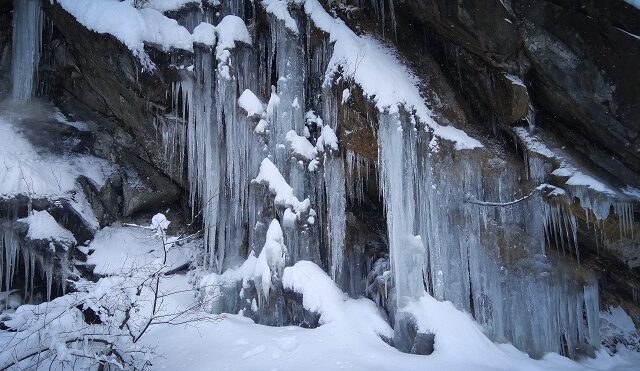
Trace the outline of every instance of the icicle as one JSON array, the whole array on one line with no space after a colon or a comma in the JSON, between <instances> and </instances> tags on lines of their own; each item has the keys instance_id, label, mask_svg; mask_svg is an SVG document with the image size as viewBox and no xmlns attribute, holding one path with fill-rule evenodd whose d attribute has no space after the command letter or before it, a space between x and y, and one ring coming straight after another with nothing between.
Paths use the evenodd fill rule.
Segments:
<instances>
[{"instance_id":1,"label":"icicle","mask_svg":"<svg viewBox=\"0 0 640 371\"><path fill-rule=\"evenodd\" d=\"M337 280L342 269L346 223L346 205L345 186L344 165L341 157L336 157L329 154L325 156L325 182L327 198L327 209L329 238L329 242L331 253L331 268L330 272L334 281L338 282Z\"/></svg>"},{"instance_id":2,"label":"icicle","mask_svg":"<svg viewBox=\"0 0 640 371\"><path fill-rule=\"evenodd\" d=\"M40 0L14 0L13 22L12 81L12 98L16 100L25 101L29 101L36 93L38 77L38 67L40 59L42 31L43 17L43 12L41 8Z\"/></svg>"}]
</instances>

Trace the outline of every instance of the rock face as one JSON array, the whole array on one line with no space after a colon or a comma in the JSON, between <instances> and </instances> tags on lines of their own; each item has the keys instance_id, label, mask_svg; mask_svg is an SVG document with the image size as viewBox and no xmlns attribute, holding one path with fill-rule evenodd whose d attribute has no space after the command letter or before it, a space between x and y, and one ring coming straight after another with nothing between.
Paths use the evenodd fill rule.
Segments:
<instances>
[{"instance_id":1,"label":"rock face","mask_svg":"<svg viewBox=\"0 0 640 371\"><path fill-rule=\"evenodd\" d=\"M569 184L568 163L624 190L640 187L640 85L640 20L640 10L623 1L465 0L407 0L394 3L394 12L377 12L365 1L325 2L353 28L386 40L421 82L421 91L438 125L453 125L482 140L483 148L457 152L452 144L424 133L411 134L410 112L381 113L355 82L339 78L331 89L322 90L317 80L301 88L308 96L302 107L334 105L340 150L325 152L324 166L338 165L329 171L306 179L305 169L290 167L284 154L279 165L301 190L320 195L313 202L330 201L307 219L290 221L294 229L285 231L286 243L323 245L306 256L334 275L333 279L348 295L370 297L393 319L400 284L393 285L389 272L399 268L389 257L394 244L389 219L393 196L383 191L390 172L417 195L429 195L429 201L398 197L400 214L422 214L423 220L406 218L413 239L405 247L425 251L442 247L446 273L457 274L453 289L440 287L442 270L416 269L419 287L472 313L479 322L491 323L498 298L472 294L472 285L492 285L488 278L475 280L468 266L498 268L479 273L520 289L530 282L543 282L533 288L544 292L546 281L533 279L536 267L549 265L557 276L571 283L571 299L593 312L585 297L593 294L592 276L598 276L602 302L622 305L640 325L637 297L640 281L637 249L640 233L629 196L618 192L615 201L599 200L594 190ZM188 183L182 155L166 156L161 127L181 93L172 88L181 77L174 65L196 66L197 92L211 92L211 81L199 81L202 67L210 75L216 68L206 47L192 55L147 49L158 69L145 72L136 58L116 38L87 30L57 4L46 3L45 10L53 26L44 46L50 51L50 90L56 104L67 113L93 123L91 134L56 132L56 136L75 136L90 152L119 166L100 188L83 176L77 180L101 226L187 197L189 184L202 186L202 181ZM231 65L232 82L213 86L231 92L249 85L266 102L270 86L283 84L277 76L297 62L298 73L316 78L306 58L325 55L329 42L313 30L303 41L273 29L274 20L260 10L244 15L259 46L237 48L239 65ZM216 215L223 240L239 242L232 253L245 258L253 244L264 245L263 236L251 241L249 229L260 230L273 218L287 219L268 193L250 181L242 183L252 190L220 190L224 197L210 213ZM262 299L253 287L247 287L242 300L235 296L242 286L235 282L225 287L225 310L243 310L259 322L277 326L289 323L316 327L318 316L303 309L300 296L275 281L273 295ZM250 149L267 147L265 137L233 141L228 138L252 135L253 120L234 120L235 97L216 97L221 121L247 126L228 127L216 135L230 172L217 174L230 184L252 176L237 171ZM429 355L438 344L431 334L418 332L413 318L396 318L396 347L407 352ZM335 217L331 197L341 199L344 244L337 270L327 225L314 225ZM476 220L480 214L462 203L474 200L462 192L471 190L477 196L509 204L509 208L483 210L484 226ZM573 350L559 338L553 349L535 348L534 356L552 349L573 356L590 353L596 344L577 339ZM528 133L550 140L565 158L534 151L522 126L536 129ZM205 12L189 8L170 14L185 24L220 10L207 8ZM407 143L389 141L398 131L382 131L381 124L404 120ZM244 220L230 219L245 202L270 204ZM259 66L268 58L274 58L251 85L239 77L251 66ZM434 235L414 233L413 226L441 216ZM495 330L495 340L513 342L517 332L506 327ZM535 193L540 182L568 188L553 195ZM276 53L263 45L279 45L278 53L299 52L277 67ZM9 44L7 22L0 22L0 51ZM469 242L457 232L462 228L474 228L478 241ZM539 241L549 249L543 259L531 252ZM7 1L0 3L0 21L10 19ZM522 318L515 307L501 309L500 315ZM468 246L473 243L487 249L473 256ZM191 102L211 114L205 100ZM511 208L510 199L532 197ZM334 194L323 182L345 188ZM298 8L292 11L297 21L306 19ZM300 113L300 130L309 127ZM71 231L89 239L90 231ZM534 201L548 206L541 214ZM326 97L344 97L340 105ZM227 246L216 246L226 258ZM298 237L296 228L303 230L304 240ZM44 200L41 209L53 209ZM567 292L557 291L558 301ZM518 339L525 348L529 339ZM34 133L32 141L44 140ZM541 315L534 320L550 322Z\"/></svg>"},{"instance_id":2,"label":"rock face","mask_svg":"<svg viewBox=\"0 0 640 371\"><path fill-rule=\"evenodd\" d=\"M639 183L638 136L640 108L637 103L639 70L633 67L640 56L640 43L638 39L640 10L623 1L598 2L594 1L485 1L481 3L470 1L409 1L398 5L399 18L410 16L440 39L446 60L441 58L441 64L449 66L449 75L455 75L456 69L466 72L476 71L480 74L465 73L457 82L461 90L474 94L466 99L481 101L492 100L487 105L501 124L513 123L524 116L527 103L519 84L505 87L504 74L523 76L531 94L533 107L550 117L546 125L600 167L625 183L632 185ZM481 85L468 79L475 80L490 79L495 83Z\"/></svg>"},{"instance_id":3,"label":"rock face","mask_svg":"<svg viewBox=\"0 0 640 371\"><path fill-rule=\"evenodd\" d=\"M58 5L45 2L47 14L55 26L49 42L52 52L52 66L55 71L55 96L71 95L101 115L118 123L121 129L131 136L133 154L161 169L170 169L162 154L162 147L159 142L157 128L154 121L156 111L162 111L170 105L167 101L168 86L162 74L162 63L159 70L146 71L127 48L110 35L97 34L85 28ZM166 172L176 183L181 181L181 173L172 173Z\"/></svg>"}]
</instances>

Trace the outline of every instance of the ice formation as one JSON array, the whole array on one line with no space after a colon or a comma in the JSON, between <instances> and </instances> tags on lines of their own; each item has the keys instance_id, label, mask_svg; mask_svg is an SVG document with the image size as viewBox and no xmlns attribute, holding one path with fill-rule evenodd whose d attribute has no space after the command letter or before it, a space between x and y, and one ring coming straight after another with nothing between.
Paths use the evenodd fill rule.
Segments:
<instances>
[{"instance_id":1,"label":"ice formation","mask_svg":"<svg viewBox=\"0 0 640 371\"><path fill-rule=\"evenodd\" d=\"M436 334L439 349L456 349L461 335L472 333L485 345L491 340L510 343L536 357L555 351L573 357L600 346L598 281L589 271L564 259L567 254L579 256L578 221L571 203L575 197L595 225L613 213L618 216L620 237L631 236L633 224L633 197L578 169L569 158L521 127L514 130L525 147L526 177L534 187L524 190L520 169L501 154L490 154L481 143L458 128L437 123L419 91L418 80L393 52L369 35L357 35L341 20L330 15L317 0L265 0L259 3L268 14L268 25L258 25L246 14L243 2L223 3L218 11L199 4L176 21L160 13L181 8L190 1L150 1L144 9L136 9L130 2L57 0L69 12L93 31L113 34L150 67L144 48L146 42L165 50L176 48L189 52L171 89L171 115L156 122L168 164L185 168L193 219L202 218L205 248L198 295L211 312L245 313L261 323L285 325L289 319L283 292L302 295L302 309L319 314L320 324L351 321L344 311L361 304L375 319L376 335L395 336L369 300L358 303L343 293L368 296L387 313L400 343L402 321L413 320L419 332ZM389 253L357 266L365 247L347 245L349 209L372 200L367 188L376 181L387 230ZM344 146L340 139L340 107L349 103L356 91L335 89L339 79L358 86L376 112L377 161ZM102 229L88 248L94 251L88 260L98 275L151 263L158 258L134 243L121 250L105 248L124 238L122 229ZM10 289L21 252L31 288L37 258L21 246L14 232L2 226L2 286ZM74 245L66 230L54 226L46 214L35 213L29 226L45 226ZM385 11L393 12L393 1L372 1L375 11L383 20ZM446 310L458 321L452 332L437 321ZM35 37L27 54L13 57L38 62ZM566 179L562 188L544 186L552 175ZM16 7L17 17L32 11L29 0ZM30 37L36 34L33 22L17 23ZM42 262L50 294L53 267ZM27 99L25 91L33 92L33 82L26 82L18 99ZM305 33L312 28L323 36L313 42ZM166 219L158 218L155 225L164 231ZM117 268L101 262L126 261ZM483 327L480 331L463 311Z\"/></svg>"},{"instance_id":2,"label":"ice formation","mask_svg":"<svg viewBox=\"0 0 640 371\"><path fill-rule=\"evenodd\" d=\"M547 244L560 246L563 252L577 255L577 220L563 204L551 203L535 190L529 198L521 188L519 171L503 160L484 158L480 151L482 144L455 127L437 125L419 93L413 76L390 51L369 36L357 36L341 21L330 16L316 0L294 1L303 11L291 11L284 1L262 1L269 15L269 32L248 34L240 18L228 14L244 14L242 9L223 6L224 17L216 29L236 29L229 38L220 30L216 47L195 49L193 73L184 73L184 78L173 91L188 108L176 107L176 111L189 112L186 131L174 148L185 148L194 210L202 208L208 249L206 267L217 272L202 282L210 296L217 292L227 296L248 290L247 264L260 261L273 217L281 221L288 266L304 259L325 266L332 279L347 291L350 285L355 295L364 293L365 281L382 288L377 300L400 319L405 307L427 294L472 314L494 341L509 342L537 357L554 350L574 357L577 349L599 346L597 282L589 275L577 281L548 254ZM379 178L386 212L391 264L368 280L367 273L348 277L346 271L359 271L345 254L347 202L363 202L370 172ZM347 103L351 93L333 91L333 82L339 75L353 80L379 111L377 134L379 151L377 163L338 145L338 105ZM304 45L299 25L306 14L312 25L325 32L328 40L316 46ZM504 208L465 203L468 195L498 203L524 198ZM244 306L236 299L222 299L215 304L216 311L238 311ZM528 172L538 185L546 182L551 169L529 167ZM620 233L627 233L631 212L622 203L616 211L624 222ZM302 50L316 57L317 63L306 67ZM263 290L261 302L268 295L266 274L258 284ZM583 206L604 217L593 202L584 201ZM588 198L569 182L568 186L580 200ZM478 170L493 166L492 174ZM312 89L311 80L322 82ZM241 40L241 45L226 39Z\"/></svg>"},{"instance_id":3,"label":"ice formation","mask_svg":"<svg viewBox=\"0 0 640 371\"><path fill-rule=\"evenodd\" d=\"M42 30L43 16L40 0L15 0L14 5L12 67L12 95L13 99L23 101L29 101L36 92L38 82L37 78L40 58Z\"/></svg>"}]
</instances>

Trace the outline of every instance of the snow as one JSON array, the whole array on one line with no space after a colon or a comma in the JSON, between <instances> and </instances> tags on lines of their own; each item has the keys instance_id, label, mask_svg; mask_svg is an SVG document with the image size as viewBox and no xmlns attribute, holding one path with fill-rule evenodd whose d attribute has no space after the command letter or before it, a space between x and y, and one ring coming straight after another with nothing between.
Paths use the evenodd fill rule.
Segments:
<instances>
[{"instance_id":1,"label":"snow","mask_svg":"<svg viewBox=\"0 0 640 371\"><path fill-rule=\"evenodd\" d=\"M421 325L440 330L452 327L457 337L449 336L442 341L449 346L458 345L459 354L453 354L451 347L438 348L431 356L424 356L402 353L393 348L380 339L379 335L392 336L391 330L373 303L366 299L351 299L339 290L322 269L309 261L302 261L291 267L285 268L283 279L285 286L303 295L303 306L309 310L317 310L321 315L322 325L314 330L292 326L274 327L259 325L241 315L225 314L217 322L199 321L176 326L155 326L141 342L155 349L162 358L154 361L154 369L168 370L183 369L208 370L254 370L258 368L285 370L311 369L316 370L344 369L349 370L411 370L424 369L447 370L601 370L634 370L639 359L635 353L620 353L614 357L600 351L595 360L588 359L578 363L551 353L540 360L533 360L509 345L496 345L487 340L466 314L458 311L449 303L442 303L426 298L415 304L415 310L434 310L421 314ZM194 299L189 291L190 285L186 278L177 276L169 281L172 290L186 292L168 297L167 306L178 309L192 306ZM426 315L432 319L427 324Z\"/></svg>"},{"instance_id":2,"label":"snow","mask_svg":"<svg viewBox=\"0 0 640 371\"><path fill-rule=\"evenodd\" d=\"M526 86L522 80L519 76L509 74L505 74L505 75L513 84L521 86L526 88Z\"/></svg>"},{"instance_id":3,"label":"snow","mask_svg":"<svg viewBox=\"0 0 640 371\"><path fill-rule=\"evenodd\" d=\"M441 126L433 120L431 111L427 106L418 89L419 80L399 59L392 50L385 46L379 41L368 35L358 36L339 18L333 18L322 6L318 0L292 0L293 3L300 5L316 27L329 34L330 40L334 45L333 54L327 68L324 84L330 85L337 74L341 73L343 77L352 79L362 88L365 95L373 100L380 111L397 112L402 106L412 113L439 137L454 142L457 149L470 149L482 147L480 142L470 137L462 130L449 126ZM268 1L267 6L276 7L271 13L291 25L290 17L276 1Z\"/></svg>"},{"instance_id":4,"label":"snow","mask_svg":"<svg viewBox=\"0 0 640 371\"><path fill-rule=\"evenodd\" d=\"M28 218L19 219L19 221L27 224L28 226L27 238L33 240L48 240L60 243L65 247L69 247L76 244L76 240L72 233L58 224L56 220L46 211L34 211Z\"/></svg>"},{"instance_id":5,"label":"snow","mask_svg":"<svg viewBox=\"0 0 640 371\"><path fill-rule=\"evenodd\" d=\"M288 10L288 2L284 0L264 0L261 2L267 13L268 13L283 21L287 29L294 33L298 33L299 32L297 24L290 14Z\"/></svg>"},{"instance_id":6,"label":"snow","mask_svg":"<svg viewBox=\"0 0 640 371\"><path fill-rule=\"evenodd\" d=\"M202 5L202 0L148 0L144 5L145 8L150 8L162 12L176 11L188 5L195 5L201 7Z\"/></svg>"},{"instance_id":7,"label":"snow","mask_svg":"<svg viewBox=\"0 0 640 371\"><path fill-rule=\"evenodd\" d=\"M152 362L151 369L164 370L192 369L197 370L254 370L258 368L285 370L315 369L384 370L444 369L449 370L634 370L637 366L638 356L621 348L614 357L599 351L596 359L587 359L578 363L553 354L546 355L542 360L533 360L509 345L496 345L488 341L467 314L457 311L449 302L439 302L426 296L406 308L417 313L419 327L437 332L435 352L430 357L401 353L384 342L379 336L392 336L391 329L373 302L366 299L351 299L341 292L321 268L307 260L290 267L285 268L282 279L285 286L303 295L304 308L319 312L322 325L314 330L292 326L272 327L258 325L247 318L235 314L210 315L200 311L200 303L189 275L176 274L163 277L158 288L162 299L156 318L176 319L154 323L136 345L127 343L134 350L144 351L140 356ZM69 294L37 306L23 305L5 323L21 332L0 331L0 366L25 353L29 347L43 341L60 352L53 369L62 369L61 363L71 354L59 343L70 336L94 338L108 330L115 330L122 319L120 312L111 328L84 324L82 314L76 307L80 302L90 307L100 302L116 302L124 296L136 299L136 316L151 313L152 291L144 289L139 297L135 295L135 288L143 276L132 270L133 276L117 276L101 278L96 284L88 283L89 291ZM108 227L127 232L109 246L120 249L119 244L138 246L150 256L139 255L141 261L153 261L156 257L153 244L145 246L139 241L153 242L130 231L150 232L146 229L127 227ZM252 276L257 258L251 254L246 263L232 271L238 277ZM168 266L178 266L182 261L180 255L169 255ZM49 363L43 361L41 369L48 369ZM80 358L77 366L82 365L84 358ZM277 240L280 233L271 234ZM38 331L44 325L47 331Z\"/></svg>"},{"instance_id":8,"label":"snow","mask_svg":"<svg viewBox=\"0 0 640 371\"><path fill-rule=\"evenodd\" d=\"M319 137L316 145L319 151L325 151L326 149L330 149L334 151L338 151L338 139L336 133L330 126L326 125L322 127L320 137Z\"/></svg>"},{"instance_id":9,"label":"snow","mask_svg":"<svg viewBox=\"0 0 640 371\"><path fill-rule=\"evenodd\" d=\"M193 33L193 43L198 44L209 46L214 46L216 42L216 30L215 26L205 22L203 22L194 28Z\"/></svg>"},{"instance_id":10,"label":"snow","mask_svg":"<svg viewBox=\"0 0 640 371\"><path fill-rule=\"evenodd\" d=\"M257 287L262 289L263 297L268 297L272 281L272 276L280 276L286 264L287 253L287 249L283 241L283 234L279 222L273 219L267 231L265 244L257 259L253 275Z\"/></svg>"},{"instance_id":11,"label":"snow","mask_svg":"<svg viewBox=\"0 0 640 371\"><path fill-rule=\"evenodd\" d=\"M175 20L165 16L162 11L174 10L194 1L177 0L157 1L150 2L142 9L135 8L130 1L121 2L117 0L56 0L61 6L87 28L98 33L111 34L128 47L141 62L145 68L153 69L154 65L144 50L145 43L157 46L166 51L173 49L179 49L193 52L193 43L211 46L215 45L215 35L211 32L215 31L219 41L216 48L216 55L218 60L225 63L229 56L229 50L234 48L236 42L251 44L251 37L243 20L237 16L231 15L225 16L216 27L203 23L196 27L193 34Z\"/></svg>"},{"instance_id":12,"label":"snow","mask_svg":"<svg viewBox=\"0 0 640 371\"><path fill-rule=\"evenodd\" d=\"M246 88L243 92L238 99L238 105L247 112L247 116L260 116L264 113L264 109L263 105L257 96L250 90Z\"/></svg>"},{"instance_id":13,"label":"snow","mask_svg":"<svg viewBox=\"0 0 640 371\"><path fill-rule=\"evenodd\" d=\"M229 57L229 50L235 48L237 41L246 44L251 44L252 40L245 23L242 19L234 15L226 15L219 23L216 27L216 31L218 36L218 43L216 49L216 58L223 63L226 62Z\"/></svg>"},{"instance_id":14,"label":"snow","mask_svg":"<svg viewBox=\"0 0 640 371\"><path fill-rule=\"evenodd\" d=\"M308 211L310 206L309 198L301 201L295 196L292 188L286 181L278 169L269 159L265 158L261 164L258 176L253 180L254 182L266 185L275 197L275 204L291 208L299 217L300 213Z\"/></svg>"},{"instance_id":15,"label":"snow","mask_svg":"<svg viewBox=\"0 0 640 371\"><path fill-rule=\"evenodd\" d=\"M126 227L109 226L98 231L93 240L88 246L88 250L93 252L88 256L87 265L95 265L94 273L100 275L110 275L144 267L153 262L164 258L164 252L162 241L158 239L156 233L145 228L132 226ZM167 250L167 258L174 268L189 263L191 256L188 247L173 246Z\"/></svg>"},{"instance_id":16,"label":"snow","mask_svg":"<svg viewBox=\"0 0 640 371\"><path fill-rule=\"evenodd\" d=\"M318 154L318 149L314 145L310 143L308 139L303 136L297 135L294 130L290 130L286 135L286 139L290 147L296 155L300 156L310 161L316 158Z\"/></svg>"},{"instance_id":17,"label":"snow","mask_svg":"<svg viewBox=\"0 0 640 371\"><path fill-rule=\"evenodd\" d=\"M166 51L173 48L193 51L193 39L187 29L179 25L176 21L165 16L158 10L150 8L136 9L130 1L121 2L117 0L56 0L65 10L75 17L77 21L89 29L98 33L111 34L129 48L142 62L146 68L153 68L152 63L144 50L144 43L149 43L159 46Z\"/></svg>"},{"instance_id":18,"label":"snow","mask_svg":"<svg viewBox=\"0 0 640 371\"><path fill-rule=\"evenodd\" d=\"M105 160L88 155L63 156L45 153L32 145L22 133L29 120L53 120L54 112L51 107L40 102L32 101L29 106L3 104L0 108L0 161L2 172L0 179L0 198L10 197L21 194L44 198L59 198L63 197L72 198L68 195L76 189L76 180L78 176L83 175L87 177L98 186L102 186L106 180L115 170L113 166Z\"/></svg>"}]
</instances>

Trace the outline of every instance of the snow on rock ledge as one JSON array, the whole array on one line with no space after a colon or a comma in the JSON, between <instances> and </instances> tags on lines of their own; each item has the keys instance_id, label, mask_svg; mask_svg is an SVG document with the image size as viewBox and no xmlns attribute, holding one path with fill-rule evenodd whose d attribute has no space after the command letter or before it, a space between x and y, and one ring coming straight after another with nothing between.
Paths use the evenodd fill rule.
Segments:
<instances>
[{"instance_id":1,"label":"snow on rock ledge","mask_svg":"<svg viewBox=\"0 0 640 371\"><path fill-rule=\"evenodd\" d=\"M51 250L55 250L55 244L61 245L65 250L77 243L75 238L71 232L63 227L46 211L34 211L32 215L31 215L26 218L20 219L17 221L28 225L27 239L34 241L51 241L50 246Z\"/></svg>"},{"instance_id":2,"label":"snow on rock ledge","mask_svg":"<svg viewBox=\"0 0 640 371\"><path fill-rule=\"evenodd\" d=\"M253 182L266 185L271 193L275 196L275 204L289 208L293 210L297 217L300 217L302 213L309 211L310 207L310 201L308 198L303 201L301 201L295 196L292 188L286 181L277 168L269 159L265 158L261 164L258 176L253 181Z\"/></svg>"},{"instance_id":3,"label":"snow on rock ledge","mask_svg":"<svg viewBox=\"0 0 640 371\"><path fill-rule=\"evenodd\" d=\"M371 98L380 112L396 113L402 108L413 114L418 120L426 125L425 130L430 130L438 137L453 142L458 150L479 148L483 146L479 141L470 137L462 130L449 126L440 126L433 118L432 112L427 106L418 88L419 80L399 59L393 51L371 36L360 36L353 32L341 19L332 17L323 7L318 0L266 0L261 3L269 13L281 20L290 31L297 32L297 26L285 6L290 3L301 6L314 25L329 35L330 42L334 44L333 53L325 74L324 85L331 85L336 75L341 74L346 79L351 79L361 87L366 97Z\"/></svg>"},{"instance_id":4,"label":"snow on rock ledge","mask_svg":"<svg viewBox=\"0 0 640 371\"><path fill-rule=\"evenodd\" d=\"M128 1L121 2L117 0L56 0L59 5L79 22L88 29L98 33L113 35L133 52L146 69L155 69L154 64L144 50L145 44L155 45L165 51L176 49L192 52L194 43L212 46L216 45L216 34L219 42L216 47L216 58L224 64L230 55L229 50L235 47L237 42L251 44L251 37L243 20L237 16L231 15L225 16L216 27L206 23L201 23L192 34L175 20L167 17L161 11L174 10L194 1L177 0L165 1L153 1L141 9L136 8Z\"/></svg>"},{"instance_id":5,"label":"snow on rock ledge","mask_svg":"<svg viewBox=\"0 0 640 371\"><path fill-rule=\"evenodd\" d=\"M77 21L89 29L98 33L105 33L113 35L131 50L142 62L145 67L154 68L152 63L144 50L144 43L149 43L160 46L166 51L173 48L193 51L193 42L191 34L174 20L167 17L157 10L149 8L139 9L135 8L131 2L121 2L117 0L56 0L63 9L75 17Z\"/></svg>"},{"instance_id":6,"label":"snow on rock ledge","mask_svg":"<svg viewBox=\"0 0 640 371\"><path fill-rule=\"evenodd\" d=\"M346 326L357 329L357 332L366 336L362 341L369 339L377 340L377 336L383 336L389 338L393 336L393 331L380 314L379 310L372 301L365 299L351 299L339 289L329 276L315 263L308 261L299 261L293 266L284 269L283 278L283 287L301 294L303 298L303 307L307 310L320 314L320 324L341 327Z\"/></svg>"},{"instance_id":7,"label":"snow on rock ledge","mask_svg":"<svg viewBox=\"0 0 640 371\"><path fill-rule=\"evenodd\" d=\"M246 89L240 96L238 99L238 105L246 112L248 117L256 116L260 116L264 113L264 109L263 105L257 96L250 90Z\"/></svg>"}]
</instances>

